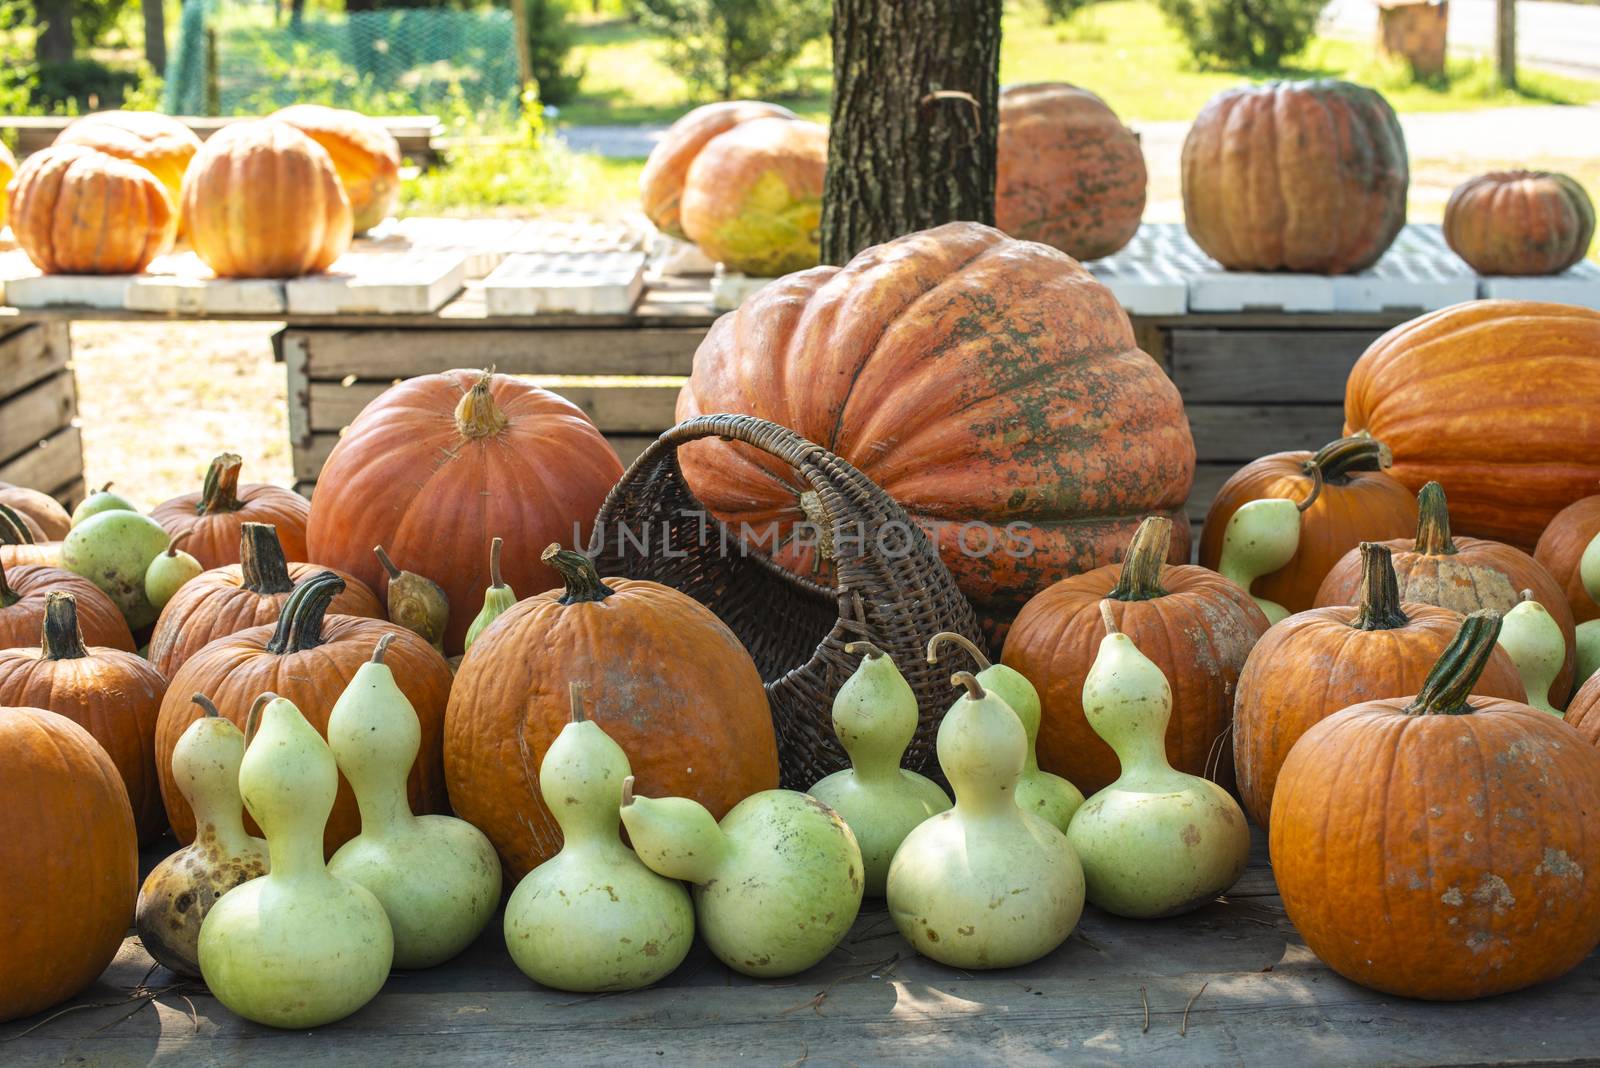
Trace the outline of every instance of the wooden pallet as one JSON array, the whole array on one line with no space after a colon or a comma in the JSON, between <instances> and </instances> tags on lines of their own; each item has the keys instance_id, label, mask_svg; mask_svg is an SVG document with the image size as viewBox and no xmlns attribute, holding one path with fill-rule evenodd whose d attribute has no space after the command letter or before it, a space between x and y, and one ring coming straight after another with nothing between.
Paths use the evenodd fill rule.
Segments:
<instances>
[{"instance_id":1,"label":"wooden pallet","mask_svg":"<svg viewBox=\"0 0 1600 1068\"><path fill-rule=\"evenodd\" d=\"M31 487L51 494L70 507L84 495L81 436L73 421L77 413L75 384L70 365L70 337L66 322L13 325L0 338L0 481Z\"/></svg>"}]
</instances>

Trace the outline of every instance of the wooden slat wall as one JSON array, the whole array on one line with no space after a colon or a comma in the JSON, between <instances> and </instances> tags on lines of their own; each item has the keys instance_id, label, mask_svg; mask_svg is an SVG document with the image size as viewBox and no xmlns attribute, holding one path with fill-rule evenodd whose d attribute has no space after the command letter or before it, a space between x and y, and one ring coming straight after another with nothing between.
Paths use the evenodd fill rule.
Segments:
<instances>
[{"instance_id":1,"label":"wooden slat wall","mask_svg":"<svg viewBox=\"0 0 1600 1068\"><path fill-rule=\"evenodd\" d=\"M76 390L70 366L70 333L66 321L18 325L0 337L0 481L28 486L54 495L70 507L84 494L81 437L72 423L77 413Z\"/></svg>"}]
</instances>

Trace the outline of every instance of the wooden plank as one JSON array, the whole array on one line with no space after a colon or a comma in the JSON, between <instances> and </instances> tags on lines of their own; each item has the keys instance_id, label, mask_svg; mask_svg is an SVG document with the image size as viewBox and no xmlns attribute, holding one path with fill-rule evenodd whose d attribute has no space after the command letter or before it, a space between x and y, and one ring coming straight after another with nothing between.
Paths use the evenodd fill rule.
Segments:
<instances>
[{"instance_id":1,"label":"wooden plank","mask_svg":"<svg viewBox=\"0 0 1600 1068\"><path fill-rule=\"evenodd\" d=\"M1271 452L1298 449L1315 449L1340 436L1343 425L1343 404L1250 405L1189 404L1184 404L1190 421L1198 459L1209 463L1232 462L1238 465Z\"/></svg>"},{"instance_id":2,"label":"wooden plank","mask_svg":"<svg viewBox=\"0 0 1600 1068\"><path fill-rule=\"evenodd\" d=\"M81 434L77 427L66 427L33 448L0 465L0 481L46 490L67 484L83 476L83 460Z\"/></svg>"},{"instance_id":3,"label":"wooden plank","mask_svg":"<svg viewBox=\"0 0 1600 1068\"><path fill-rule=\"evenodd\" d=\"M69 326L64 322L12 326L0 339L0 397L20 392L50 375L66 367L70 354Z\"/></svg>"},{"instance_id":4,"label":"wooden plank","mask_svg":"<svg viewBox=\"0 0 1600 1068\"><path fill-rule=\"evenodd\" d=\"M402 378L456 368L493 366L504 374L589 374L688 375L695 352L706 331L692 326L687 328L522 330L482 328L469 330L293 330L305 335L308 376L318 379L338 379L349 375L379 379Z\"/></svg>"},{"instance_id":5,"label":"wooden plank","mask_svg":"<svg viewBox=\"0 0 1600 1068\"><path fill-rule=\"evenodd\" d=\"M399 143L402 156L424 166L438 157L434 139L444 129L435 115L374 117L375 121L383 124ZM73 119L65 116L14 116L0 120L0 130L9 129L17 131L17 156L24 157L52 144L60 132ZM178 118L203 140L228 123L238 121L240 117L182 116Z\"/></svg>"},{"instance_id":6,"label":"wooden plank","mask_svg":"<svg viewBox=\"0 0 1600 1068\"><path fill-rule=\"evenodd\" d=\"M36 447L41 442L70 424L76 412L76 393L71 372L63 372L48 378L0 403L0 461L7 460Z\"/></svg>"},{"instance_id":7,"label":"wooden plank","mask_svg":"<svg viewBox=\"0 0 1600 1068\"><path fill-rule=\"evenodd\" d=\"M1194 482L1185 509L1191 520L1195 522L1203 521L1217 492L1230 476L1243 465L1229 462L1215 463L1198 462L1196 466Z\"/></svg>"},{"instance_id":8,"label":"wooden plank","mask_svg":"<svg viewBox=\"0 0 1600 1068\"><path fill-rule=\"evenodd\" d=\"M684 380L677 376L649 379L647 384L569 384L535 376L537 383L580 406L603 432L650 432L658 434L675 423L675 405ZM349 384L317 380L306 383L310 431L337 431L348 425L367 405L391 386L391 382L356 381ZM291 389L294 384L291 368Z\"/></svg>"},{"instance_id":9,"label":"wooden plank","mask_svg":"<svg viewBox=\"0 0 1600 1068\"><path fill-rule=\"evenodd\" d=\"M1276 404L1301 402L1342 403L1346 379L1353 364L1382 331L1242 331L1177 329L1170 332L1171 374L1187 403L1223 402L1228 403L1265 402Z\"/></svg>"}]
</instances>

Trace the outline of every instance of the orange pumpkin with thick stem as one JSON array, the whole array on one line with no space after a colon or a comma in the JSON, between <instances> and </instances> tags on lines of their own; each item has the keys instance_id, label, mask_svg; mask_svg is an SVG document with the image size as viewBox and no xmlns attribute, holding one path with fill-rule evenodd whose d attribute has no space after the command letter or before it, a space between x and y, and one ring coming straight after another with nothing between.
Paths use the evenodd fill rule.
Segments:
<instances>
[{"instance_id":1,"label":"orange pumpkin with thick stem","mask_svg":"<svg viewBox=\"0 0 1600 1068\"><path fill-rule=\"evenodd\" d=\"M1564 589L1576 624L1600 618L1600 608L1584 586L1579 568L1582 555L1592 540L1600 534L1600 494L1577 500L1556 514L1540 536L1533 555Z\"/></svg>"},{"instance_id":2,"label":"orange pumpkin with thick stem","mask_svg":"<svg viewBox=\"0 0 1600 1068\"><path fill-rule=\"evenodd\" d=\"M602 499L623 474L615 452L581 410L565 399L515 378L475 371L457 370L403 381L369 404L343 434L321 471L307 529L309 558L354 574L384 598L389 578L373 552L381 544L397 566L437 582L447 593L450 611L444 647L449 655L459 654L489 578L486 548L497 535L509 545L543 545L555 540L586 540ZM560 577L532 554L517 554L505 558L503 579L519 591L545 590L560 584Z\"/></svg>"},{"instance_id":3,"label":"orange pumpkin with thick stem","mask_svg":"<svg viewBox=\"0 0 1600 1068\"><path fill-rule=\"evenodd\" d=\"M1273 803L1269 845L1274 874L1289 918L1312 950L1342 976L1386 993L1435 1000L1459 1000L1503 993L1555 978L1583 960L1600 939L1600 837L1593 826L1600 807L1600 752L1558 718L1515 701L1467 697L1494 650L1500 618L1488 611L1470 615L1417 694L1357 704L1317 724L1299 740L1283 765Z\"/></svg>"},{"instance_id":4,"label":"orange pumpkin with thick stem","mask_svg":"<svg viewBox=\"0 0 1600 1068\"><path fill-rule=\"evenodd\" d=\"M401 157L398 142L383 124L358 112L312 104L298 104L274 112L269 118L292 125L316 141L328 153L351 205L354 233L361 234L384 220L393 210L399 198Z\"/></svg>"},{"instance_id":5,"label":"orange pumpkin with thick stem","mask_svg":"<svg viewBox=\"0 0 1600 1068\"><path fill-rule=\"evenodd\" d=\"M135 164L147 170L160 182L177 215L183 177L192 159L201 146L201 140L188 126L176 119L158 112L113 110L85 115L74 120L62 129L52 144L84 146Z\"/></svg>"},{"instance_id":6,"label":"orange pumpkin with thick stem","mask_svg":"<svg viewBox=\"0 0 1600 1068\"><path fill-rule=\"evenodd\" d=\"M1550 172L1518 170L1486 173L1469 179L1453 191L1446 206L1442 229L1447 244L1474 270L1483 275L1550 275L1567 270L1586 256L1596 228L1595 207L1581 184L1568 175Z\"/></svg>"},{"instance_id":7,"label":"orange pumpkin with thick stem","mask_svg":"<svg viewBox=\"0 0 1600 1068\"><path fill-rule=\"evenodd\" d=\"M292 701L323 736L333 704L384 634L397 634L385 657L400 688L415 709L421 725L421 747L408 779L409 802L416 814L444 812L446 799L441 764L441 732L452 679L449 664L421 638L381 620L327 614L331 602L344 588L343 578L324 570L301 581L290 596L276 625L255 627L217 639L190 658L174 676L157 725L156 747L161 789L176 838L185 845L195 837L194 816L171 775L171 753L184 730L203 713L190 700L195 692L209 695L221 715L243 728L253 701L268 691ZM360 819L353 792L341 775L337 799L323 836L327 856L360 831Z\"/></svg>"},{"instance_id":8,"label":"orange pumpkin with thick stem","mask_svg":"<svg viewBox=\"0 0 1600 1068\"><path fill-rule=\"evenodd\" d=\"M1252 647L1267 629L1268 620L1245 589L1207 569L1188 565L1165 565L1172 524L1163 517L1146 518L1136 532L1123 562L1062 580L1037 595L1020 611L1006 639L1001 662L1025 675L1039 689L1042 713L1037 749L1040 768L1067 778L1087 796L1108 785L1120 775L1118 758L1087 722L1082 703L1083 688L1105 632L1099 604L1107 600L1117 625L1162 669L1172 687L1175 708L1166 735L1167 756L1175 769L1233 785L1232 751L1229 739L1235 685Z\"/></svg>"},{"instance_id":9,"label":"orange pumpkin with thick stem","mask_svg":"<svg viewBox=\"0 0 1600 1068\"><path fill-rule=\"evenodd\" d=\"M0 482L0 503L8 506L28 523L35 537L40 540L59 540L65 537L71 526L71 516L54 497L33 489Z\"/></svg>"},{"instance_id":10,"label":"orange pumpkin with thick stem","mask_svg":"<svg viewBox=\"0 0 1600 1068\"><path fill-rule=\"evenodd\" d=\"M1315 452L1295 451L1276 453L1254 460L1228 478L1212 500L1202 531L1198 554L1199 564L1216 570L1220 562L1224 531L1234 512L1250 501L1274 497L1302 501L1311 496L1316 477L1320 472L1322 487L1301 515L1299 548L1286 566L1254 581L1252 592L1297 613L1312 607L1323 578L1338 561L1364 541L1403 537L1416 529L1417 506L1414 494L1386 472L1387 454L1383 444L1369 438L1344 438L1330 443Z\"/></svg>"},{"instance_id":11,"label":"orange pumpkin with thick stem","mask_svg":"<svg viewBox=\"0 0 1600 1068\"><path fill-rule=\"evenodd\" d=\"M1270 628L1253 648L1239 678L1234 703L1233 751L1240 798L1254 822L1266 829L1280 769L1295 743L1315 724L1354 703L1415 693L1459 629L1464 615L1451 609L1401 600L1390 548L1369 541L1359 547L1364 572L1359 597L1355 605L1317 608L1293 615ZM1516 667L1504 649L1495 649L1472 692L1491 697L1522 701L1526 693Z\"/></svg>"},{"instance_id":12,"label":"orange pumpkin with thick stem","mask_svg":"<svg viewBox=\"0 0 1600 1068\"><path fill-rule=\"evenodd\" d=\"M83 726L104 746L123 779L136 820L140 844L151 842L166 829L166 817L157 783L154 748L156 722L167 681L152 665L130 651L85 645L79 625L76 599L71 592L57 591L47 595L45 617L41 628L42 640L29 647L0 650L0 705L40 707L64 716Z\"/></svg>"},{"instance_id":13,"label":"orange pumpkin with thick stem","mask_svg":"<svg viewBox=\"0 0 1600 1068\"><path fill-rule=\"evenodd\" d=\"M167 677L172 679L185 662L213 640L254 627L275 624L296 584L307 577L332 569L304 562L288 562L274 528L268 524L246 522L241 528L239 554L242 562L208 570L185 584L163 609L149 643L148 658ZM382 620L386 616L374 593L360 580L335 570L346 586L329 604L328 613Z\"/></svg>"},{"instance_id":14,"label":"orange pumpkin with thick stem","mask_svg":"<svg viewBox=\"0 0 1600 1068\"><path fill-rule=\"evenodd\" d=\"M140 166L87 148L69 146L45 148L26 159L9 186L9 220L16 240L33 264L46 274L126 274L142 272L154 258L170 250L176 235L177 213L158 179Z\"/></svg>"},{"instance_id":15,"label":"orange pumpkin with thick stem","mask_svg":"<svg viewBox=\"0 0 1600 1068\"><path fill-rule=\"evenodd\" d=\"M551 545L542 558L562 574L566 586L517 602L477 639L459 667L445 722L445 770L453 810L483 831L495 845L511 882L554 855L561 846L561 831L541 799L536 773L548 747L569 720L568 686L582 682L588 689L591 719L626 751L642 793L694 798L719 818L748 795L778 787L779 775L775 733L762 680L751 657L732 632L705 607L678 591L652 582L600 577L586 556Z\"/></svg>"},{"instance_id":16,"label":"orange pumpkin with thick stem","mask_svg":"<svg viewBox=\"0 0 1600 1068\"><path fill-rule=\"evenodd\" d=\"M37 645L40 639L45 619L48 596L53 592L69 592L75 597L78 620L86 643L134 653L137 648L127 622L114 603L90 580L62 568L34 565L8 566L0 559L0 649Z\"/></svg>"},{"instance_id":17,"label":"orange pumpkin with thick stem","mask_svg":"<svg viewBox=\"0 0 1600 1068\"><path fill-rule=\"evenodd\" d=\"M1572 726L1591 744L1600 747L1600 671L1581 685L1569 704L1565 716L1565 721Z\"/></svg>"},{"instance_id":18,"label":"orange pumpkin with thick stem","mask_svg":"<svg viewBox=\"0 0 1600 1068\"><path fill-rule=\"evenodd\" d=\"M1431 482L1418 494L1419 518L1415 539L1401 538L1383 542L1392 552L1402 601L1439 605L1465 614L1481 608L1507 613L1521 600L1521 591L1528 590L1549 612L1565 636L1567 648L1566 662L1550 690L1551 702L1563 708L1572 691L1576 645L1574 621L1564 591L1544 567L1521 550L1498 542L1451 535L1451 513L1442 487ZM1347 554L1329 571L1316 596L1316 607L1357 604L1363 573L1359 548Z\"/></svg>"},{"instance_id":19,"label":"orange pumpkin with thick stem","mask_svg":"<svg viewBox=\"0 0 1600 1068\"><path fill-rule=\"evenodd\" d=\"M239 484L242 460L237 454L223 453L212 460L200 491L183 494L159 505L149 513L172 537L187 533L191 536L183 546L206 570L240 563L241 537L244 524L252 522L273 525L284 555L293 560L307 560L306 531L310 508L308 500L290 489L270 484Z\"/></svg>"},{"instance_id":20,"label":"orange pumpkin with thick stem","mask_svg":"<svg viewBox=\"0 0 1600 1068\"><path fill-rule=\"evenodd\" d=\"M1594 491L1600 472L1600 311L1560 304L1485 299L1461 304L1421 316L1386 333L1365 350L1348 377L1345 395L1346 434L1364 430L1388 445L1395 459L1390 473L1415 491L1428 481L1439 481L1452 496L1455 524L1465 534L1501 540L1531 552L1541 532L1559 510Z\"/></svg>"},{"instance_id":21,"label":"orange pumpkin with thick stem","mask_svg":"<svg viewBox=\"0 0 1600 1068\"><path fill-rule=\"evenodd\" d=\"M138 886L138 841L125 787L111 758L91 734L65 716L32 707L0 707L0 873L0 1023L37 1013L71 997L99 977L121 947L132 918Z\"/></svg>"},{"instance_id":22,"label":"orange pumpkin with thick stem","mask_svg":"<svg viewBox=\"0 0 1600 1068\"><path fill-rule=\"evenodd\" d=\"M677 418L739 412L774 421L844 458L893 497L925 530L991 632L1003 628L1031 595L1058 579L1115 561L1142 517L1157 512L1175 520L1171 560L1188 560L1188 523L1183 511L1193 477L1194 446L1179 394L1159 365L1137 347L1130 321L1111 292L1061 252L973 223L953 223L866 249L843 268L822 267L778 280L717 321L695 355L693 372L678 401ZM741 444L707 439L686 445L677 452L687 483L698 499L723 520L786 536L807 519L807 483L779 460ZM779 559L805 575L821 564L791 551Z\"/></svg>"},{"instance_id":23,"label":"orange pumpkin with thick stem","mask_svg":"<svg viewBox=\"0 0 1600 1068\"><path fill-rule=\"evenodd\" d=\"M699 106L677 119L652 149L640 176L641 202L644 213L660 231L676 238L687 240L678 214L686 175L695 158L710 141L738 125L759 118L798 118L790 109L759 101L726 101Z\"/></svg>"}]
</instances>

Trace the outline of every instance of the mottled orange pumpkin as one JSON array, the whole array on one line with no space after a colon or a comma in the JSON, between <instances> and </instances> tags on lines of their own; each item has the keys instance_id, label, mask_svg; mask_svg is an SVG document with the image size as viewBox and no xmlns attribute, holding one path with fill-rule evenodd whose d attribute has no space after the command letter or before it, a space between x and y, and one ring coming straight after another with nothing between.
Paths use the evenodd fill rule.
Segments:
<instances>
[{"instance_id":1,"label":"mottled orange pumpkin","mask_svg":"<svg viewBox=\"0 0 1600 1068\"><path fill-rule=\"evenodd\" d=\"M1600 618L1600 607L1588 593L1583 583L1579 568L1583 553L1594 538L1600 535L1600 494L1577 500L1556 514L1540 536L1534 551L1534 557L1564 589L1576 624Z\"/></svg>"},{"instance_id":2,"label":"mottled orange pumpkin","mask_svg":"<svg viewBox=\"0 0 1600 1068\"><path fill-rule=\"evenodd\" d=\"M1593 203L1579 182L1564 174L1528 171L1494 172L1471 178L1453 191L1445 210L1442 233L1450 247L1478 273L1486 275L1548 275L1563 272L1584 258L1595 233L1596 217Z\"/></svg>"},{"instance_id":3,"label":"mottled orange pumpkin","mask_svg":"<svg viewBox=\"0 0 1600 1068\"><path fill-rule=\"evenodd\" d=\"M183 177L192 159L201 146L199 137L183 122L159 112L112 110L83 116L70 122L55 139L54 144L84 146L136 164L149 171L160 182L177 214Z\"/></svg>"},{"instance_id":4,"label":"mottled orange pumpkin","mask_svg":"<svg viewBox=\"0 0 1600 1068\"><path fill-rule=\"evenodd\" d=\"M140 272L156 257L171 249L178 220L166 192L154 176L138 165L80 146L45 148L26 159L9 186L9 217L14 236L32 263L46 274L119 274Z\"/></svg>"},{"instance_id":5,"label":"mottled orange pumpkin","mask_svg":"<svg viewBox=\"0 0 1600 1068\"><path fill-rule=\"evenodd\" d=\"M399 170L401 159L398 142L383 124L358 112L311 104L300 104L281 109L269 117L296 127L321 145L328 153L350 202L355 234L364 233L388 217L398 201L400 186Z\"/></svg>"},{"instance_id":6,"label":"mottled orange pumpkin","mask_svg":"<svg viewBox=\"0 0 1600 1068\"><path fill-rule=\"evenodd\" d=\"M85 642L92 646L103 646L132 653L137 650L129 626L116 604L88 579L57 567L33 565L8 566L0 559L0 649L38 645L44 625L48 595L53 592L69 592L75 597L78 620Z\"/></svg>"},{"instance_id":7,"label":"mottled orange pumpkin","mask_svg":"<svg viewBox=\"0 0 1600 1068\"><path fill-rule=\"evenodd\" d=\"M297 561L308 558L305 533L310 507L309 502L295 491L273 484L239 484L242 461L238 455L225 453L212 460L200 491L183 494L162 503L149 513L172 537L189 534L182 547L208 569L240 563L242 526L250 522L271 524L286 556Z\"/></svg>"},{"instance_id":8,"label":"mottled orange pumpkin","mask_svg":"<svg viewBox=\"0 0 1600 1068\"><path fill-rule=\"evenodd\" d=\"M1515 701L1467 697L1494 650L1500 618L1485 611L1471 615L1418 694L1357 704L1319 723L1302 737L1284 762L1273 803L1269 845L1274 876L1289 917L1311 949L1341 976L1386 993L1435 1000L1459 1000L1505 993L1555 978L1584 960L1600 939L1600 834L1600 752L1560 719Z\"/></svg>"},{"instance_id":9,"label":"mottled orange pumpkin","mask_svg":"<svg viewBox=\"0 0 1600 1068\"><path fill-rule=\"evenodd\" d=\"M653 148L640 175L641 200L644 213L659 230L671 236L686 239L679 217L679 206L682 198L686 174L697 155L713 139L740 124L758 118L796 118L793 112L778 105L755 101L730 101L709 104L693 109L674 122Z\"/></svg>"},{"instance_id":10,"label":"mottled orange pumpkin","mask_svg":"<svg viewBox=\"0 0 1600 1068\"><path fill-rule=\"evenodd\" d=\"M1110 255L1125 246L1138 230L1146 201L1147 171L1138 138L1095 93L1064 83L1041 83L1007 87L1000 95L1000 121L997 164L996 225L1015 238L1045 242L1082 261Z\"/></svg>"}]
</instances>

